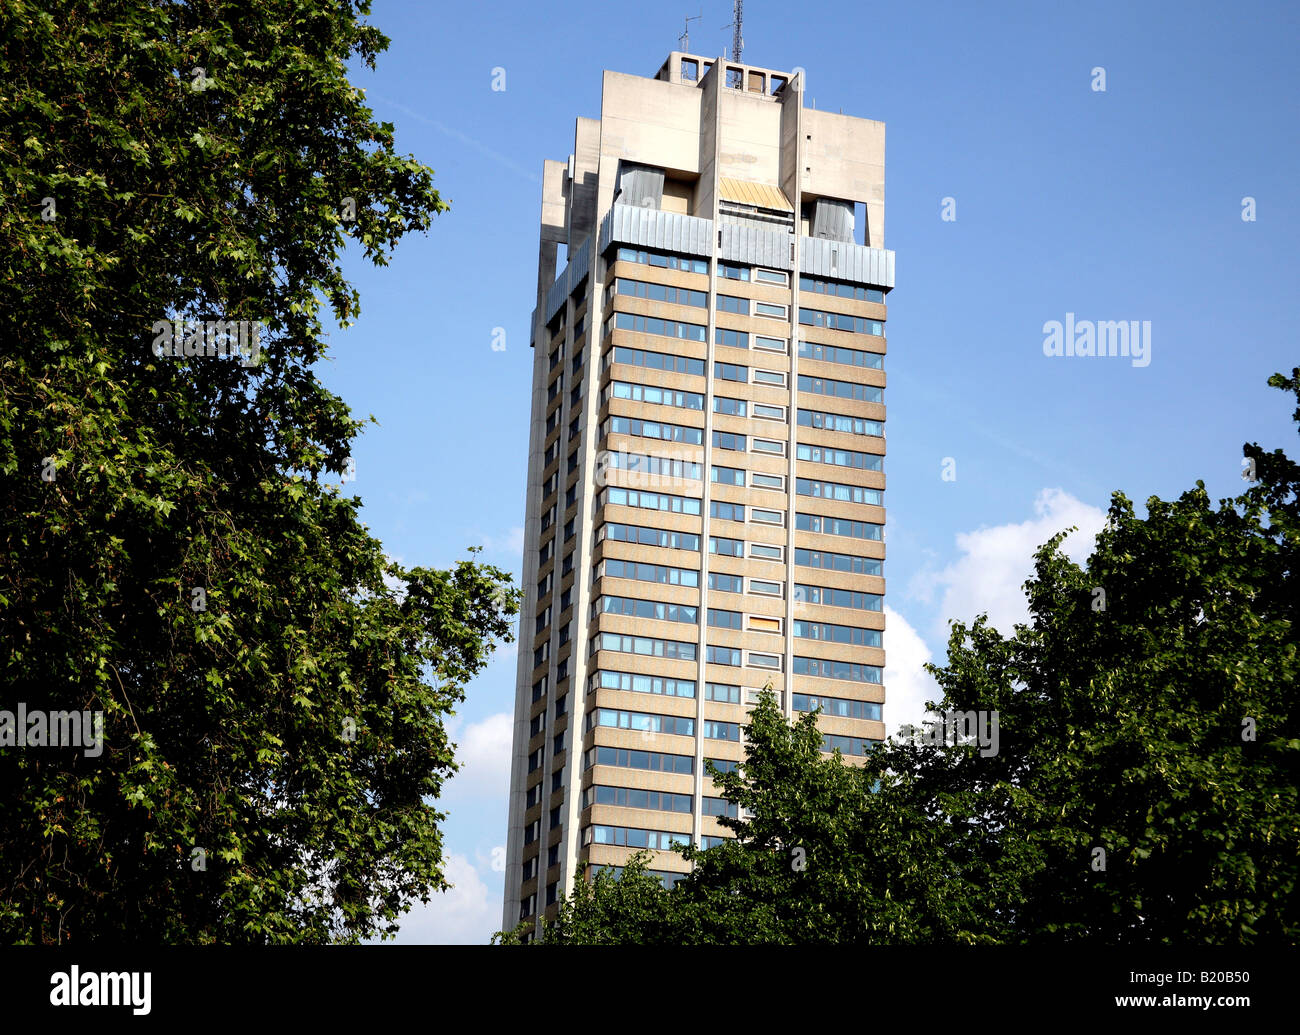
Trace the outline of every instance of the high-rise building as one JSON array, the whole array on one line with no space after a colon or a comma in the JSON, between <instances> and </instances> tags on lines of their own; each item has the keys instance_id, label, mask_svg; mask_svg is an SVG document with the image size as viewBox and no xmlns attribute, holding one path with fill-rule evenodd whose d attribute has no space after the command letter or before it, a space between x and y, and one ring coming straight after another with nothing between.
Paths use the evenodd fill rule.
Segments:
<instances>
[{"instance_id":1,"label":"high-rise building","mask_svg":"<svg viewBox=\"0 0 1300 1035\"><path fill-rule=\"evenodd\" d=\"M853 758L882 738L885 294L894 284L894 254L883 249L884 125L807 105L804 75L675 52L652 79L605 71L600 119L579 118L569 161L545 162L540 235L524 571L503 922L540 921L571 888L579 861L617 868L640 847L654 850L652 867L668 882L687 867L668 847L673 840L713 843L727 835L717 820L730 809L704 771L705 758L725 767L743 759L742 726L760 691L770 684L787 716L821 707L825 747Z\"/></svg>"}]
</instances>

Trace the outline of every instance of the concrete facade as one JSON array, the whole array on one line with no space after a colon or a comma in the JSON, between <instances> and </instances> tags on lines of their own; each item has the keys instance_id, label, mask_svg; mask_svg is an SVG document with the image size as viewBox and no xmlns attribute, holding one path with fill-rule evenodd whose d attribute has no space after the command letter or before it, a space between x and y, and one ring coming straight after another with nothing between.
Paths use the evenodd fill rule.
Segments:
<instances>
[{"instance_id":1,"label":"concrete facade","mask_svg":"<svg viewBox=\"0 0 1300 1035\"><path fill-rule=\"evenodd\" d=\"M760 690L770 685L787 717L822 704L821 729L850 761L883 737L885 293L893 287L894 254L884 250L884 125L805 108L800 74L674 52L653 79L605 71L600 119L578 118L569 161L545 163L540 231L524 572L503 918L504 927L554 914L556 901L570 891L580 861L619 867L641 844L653 847L652 868L668 875L686 870L666 842L729 836L714 814L718 797L703 760L742 761L739 732Z\"/></svg>"}]
</instances>

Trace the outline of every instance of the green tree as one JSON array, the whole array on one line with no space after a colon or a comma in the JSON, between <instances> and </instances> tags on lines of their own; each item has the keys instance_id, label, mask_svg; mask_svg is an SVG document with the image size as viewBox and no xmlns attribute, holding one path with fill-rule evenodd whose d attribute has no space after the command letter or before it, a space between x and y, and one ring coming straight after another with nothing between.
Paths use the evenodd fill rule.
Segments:
<instances>
[{"instance_id":1,"label":"green tree","mask_svg":"<svg viewBox=\"0 0 1300 1035\"><path fill-rule=\"evenodd\" d=\"M723 820L737 839L706 851L682 849L697 865L670 892L643 871L649 856L634 860L617 882L606 873L568 898L544 935L553 943L919 943L1294 944L1300 932L1296 888L1300 865L1300 724L1297 720L1297 558L1300 470L1283 452L1247 445L1256 480L1239 496L1212 506L1202 483L1170 503L1152 496L1142 519L1122 493L1113 494L1108 523L1085 566L1073 564L1059 549L1064 532L1036 551L1034 576L1025 584L1031 619L1004 638L980 615L972 624L952 623L946 666L929 666L944 692L941 710L997 712L998 750L904 736L887 743L856 767L822 755L814 714L788 725L769 697L752 713L742 770L713 776L725 797L752 812L752 820ZM1300 396L1300 368L1269 383Z\"/></svg>"},{"instance_id":2,"label":"green tree","mask_svg":"<svg viewBox=\"0 0 1300 1035\"><path fill-rule=\"evenodd\" d=\"M382 266L398 240L446 208L425 165L395 152L392 125L377 122L345 72L351 58L370 68L389 41L365 21L368 2L281 0L249 3L124 0L0 0L0 241L6 260L0 300L0 708L101 710L104 748L98 758L74 748L0 746L0 939L34 944L116 938L170 943L355 941L392 931L411 903L445 887L439 813L431 803L456 764L442 723L518 608L506 573L468 559L448 571L398 567L358 520L359 501L325 479L349 471L351 444L363 424L317 378L323 304L346 327L359 313L359 297L341 273L346 242ZM236 356L206 354L200 337L179 357L155 354L160 320L246 321L245 349Z\"/></svg>"}]
</instances>

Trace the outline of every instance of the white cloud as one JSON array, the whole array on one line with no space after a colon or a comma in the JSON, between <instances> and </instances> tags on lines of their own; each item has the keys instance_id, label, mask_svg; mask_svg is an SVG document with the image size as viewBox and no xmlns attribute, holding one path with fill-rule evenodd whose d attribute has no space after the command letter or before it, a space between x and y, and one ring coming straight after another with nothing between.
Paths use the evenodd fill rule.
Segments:
<instances>
[{"instance_id":1,"label":"white cloud","mask_svg":"<svg viewBox=\"0 0 1300 1035\"><path fill-rule=\"evenodd\" d=\"M418 903L402 918L400 930L392 944L487 944L493 933L501 929L502 913L501 886L498 878L494 891L483 881L474 865L464 855L452 854L447 857L445 868L447 878L453 887L444 893L432 896L427 904Z\"/></svg>"},{"instance_id":2,"label":"white cloud","mask_svg":"<svg viewBox=\"0 0 1300 1035\"><path fill-rule=\"evenodd\" d=\"M886 622L885 644L887 661L883 676L886 689L886 701L884 712L887 736L893 737L904 724L920 726L926 714L926 700L939 701L943 695L933 676L921 666L932 659L932 652L918 633L900 614L887 606L885 610Z\"/></svg>"},{"instance_id":3,"label":"white cloud","mask_svg":"<svg viewBox=\"0 0 1300 1035\"><path fill-rule=\"evenodd\" d=\"M457 744L456 758L463 768L447 783L444 797L488 797L496 799L504 817L509 781L513 728L513 714L504 712L494 714L479 722L470 724L450 734Z\"/></svg>"},{"instance_id":4,"label":"white cloud","mask_svg":"<svg viewBox=\"0 0 1300 1035\"><path fill-rule=\"evenodd\" d=\"M482 535L484 549L490 552L499 552L514 557L522 557L525 539L523 526L515 526L502 536Z\"/></svg>"},{"instance_id":5,"label":"white cloud","mask_svg":"<svg viewBox=\"0 0 1300 1035\"><path fill-rule=\"evenodd\" d=\"M956 544L962 555L942 570L923 572L908 588L926 600L935 588L942 588L943 593L933 635L946 644L949 618L970 622L978 613L987 612L991 624L1005 635L1011 635L1016 622L1027 622L1029 615L1022 585L1033 573L1033 552L1051 537L1073 525L1080 529L1065 540L1061 548L1073 561L1082 562L1093 549L1095 538L1107 519L1104 511L1081 501L1060 489L1041 489L1034 502L1035 517L1027 521L996 526L956 535Z\"/></svg>"}]
</instances>

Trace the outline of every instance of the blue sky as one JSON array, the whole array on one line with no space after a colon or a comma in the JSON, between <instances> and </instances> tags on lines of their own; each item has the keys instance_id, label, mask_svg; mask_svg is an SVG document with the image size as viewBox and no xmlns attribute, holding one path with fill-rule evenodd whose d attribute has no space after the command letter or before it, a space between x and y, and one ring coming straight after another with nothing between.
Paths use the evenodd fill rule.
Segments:
<instances>
[{"instance_id":1,"label":"blue sky","mask_svg":"<svg viewBox=\"0 0 1300 1035\"><path fill-rule=\"evenodd\" d=\"M888 296L886 717L891 726L916 714L931 685L919 663L943 657L946 620L986 610L1004 631L1024 615L1020 591L1034 546L1065 527L1080 526L1068 549L1081 559L1114 491L1172 498L1202 478L1214 498L1238 492L1242 442L1296 448L1285 397L1265 384L1268 374L1296 366L1296 274L1300 8L1286 3L888 4L804 3L791 23L788 4L749 0L743 60L771 68L806 68L809 104L886 122L885 246L897 252L897 288ZM602 68L651 76L677 42L686 13L705 15L691 26L691 51L717 56L730 44L730 2L693 0L685 6L581 5L582 25L555 6L513 2L451 5L375 0L371 21L393 39L376 72L355 73L378 119L395 123L398 149L434 167L436 185L453 207L376 270L352 252L346 267L363 296L359 323L332 336L332 356L319 373L360 414L378 417L354 449L364 519L393 556L410 565L448 566L478 544L486 561L520 572L531 364L527 327L534 301L541 162L568 158L576 116L599 116ZM442 798L453 891L412 912L399 941L484 941L500 925L501 879L491 852L504 843L514 667L512 644L472 686L452 729L467 767ZM1151 363L1137 368L1128 358L1044 357L1044 323L1077 319L1151 321ZM1242 221L1244 197L1255 198L1256 221ZM492 351L495 327L506 329L506 350ZM955 221L941 219L943 198L955 200ZM1105 92L1093 90L1095 67L1105 68ZM955 481L941 478L945 457L955 461ZM505 90L492 90L495 68L505 69Z\"/></svg>"}]
</instances>

